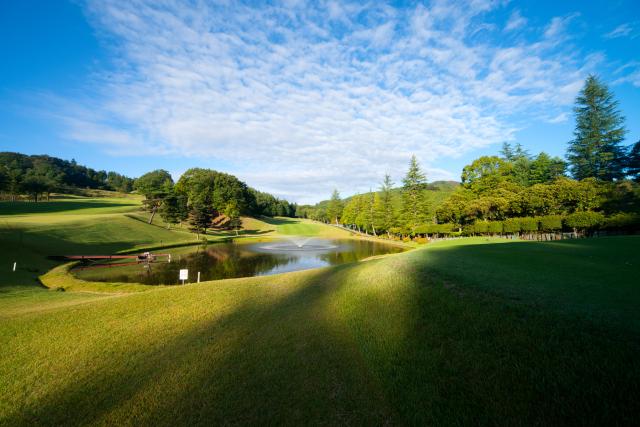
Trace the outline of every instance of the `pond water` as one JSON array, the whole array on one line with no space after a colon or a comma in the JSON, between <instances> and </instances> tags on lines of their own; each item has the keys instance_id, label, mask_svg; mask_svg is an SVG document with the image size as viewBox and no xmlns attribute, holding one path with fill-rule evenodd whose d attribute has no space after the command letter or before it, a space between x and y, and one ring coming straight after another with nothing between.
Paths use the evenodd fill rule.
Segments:
<instances>
[{"instance_id":1,"label":"pond water","mask_svg":"<svg viewBox=\"0 0 640 427\"><path fill-rule=\"evenodd\" d=\"M115 262L108 267L77 268L72 271L78 277L85 280L112 282L132 282L153 285L179 283L179 269L189 269L189 282L195 282L200 271L200 281L274 274L347 263L382 254L402 252L403 248L394 245L370 241L342 239L338 240L299 238L292 238L284 240L256 243L223 243L159 251L172 254L172 263L158 262L147 265L143 264L119 266Z\"/></svg>"}]
</instances>

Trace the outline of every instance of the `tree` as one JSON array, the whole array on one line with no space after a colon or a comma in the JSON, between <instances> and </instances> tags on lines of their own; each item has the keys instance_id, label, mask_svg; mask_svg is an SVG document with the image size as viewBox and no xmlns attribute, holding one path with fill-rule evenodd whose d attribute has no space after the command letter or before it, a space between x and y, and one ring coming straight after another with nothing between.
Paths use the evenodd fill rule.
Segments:
<instances>
[{"instance_id":1,"label":"tree","mask_svg":"<svg viewBox=\"0 0 640 427\"><path fill-rule=\"evenodd\" d=\"M590 75L586 80L583 88L577 98L574 110L576 117L576 125L574 133L574 138L569 144L567 155L573 176L579 180L591 177L601 180L610 181L624 177L624 150L621 145L626 131L624 127L624 119L618 109L618 104L609 88L594 75Z\"/></svg>"},{"instance_id":2,"label":"tree","mask_svg":"<svg viewBox=\"0 0 640 427\"><path fill-rule=\"evenodd\" d=\"M201 202L196 202L191 208L189 212L189 225L191 231L197 233L198 237L200 233L206 234L207 229L210 225L213 218L210 208Z\"/></svg>"},{"instance_id":3,"label":"tree","mask_svg":"<svg viewBox=\"0 0 640 427\"><path fill-rule=\"evenodd\" d=\"M496 156L482 156L463 168L461 177L463 186L478 194L497 188L499 185L508 180L511 173L510 163Z\"/></svg>"},{"instance_id":4,"label":"tree","mask_svg":"<svg viewBox=\"0 0 640 427\"><path fill-rule=\"evenodd\" d=\"M171 192L173 185L173 180L170 174L165 170L160 169L149 172L136 179L134 183L134 186L137 191L145 197L144 202L147 208L152 213L148 222L150 225L158 209L162 204L164 198Z\"/></svg>"},{"instance_id":5,"label":"tree","mask_svg":"<svg viewBox=\"0 0 640 427\"><path fill-rule=\"evenodd\" d=\"M339 218L342 212L342 204L338 190L334 189L330 200L327 209L327 215L330 222L335 222L336 226L339 224Z\"/></svg>"},{"instance_id":6,"label":"tree","mask_svg":"<svg viewBox=\"0 0 640 427\"><path fill-rule=\"evenodd\" d=\"M235 230L236 235L238 235L238 229L241 224L240 214L240 210L236 201L231 199L227 204L224 210L224 214L229 218L229 226Z\"/></svg>"},{"instance_id":7,"label":"tree","mask_svg":"<svg viewBox=\"0 0 640 427\"><path fill-rule=\"evenodd\" d=\"M557 157L552 157L542 151L535 159L530 162L529 173L527 185L533 185L541 183L548 183L553 181L559 177L564 176L566 168L566 163L561 159Z\"/></svg>"},{"instance_id":8,"label":"tree","mask_svg":"<svg viewBox=\"0 0 640 427\"><path fill-rule=\"evenodd\" d=\"M162 204L159 210L160 215L167 224L167 228L169 229L171 224L176 224L180 222L184 217L184 213L186 209L181 205L184 203L184 199L178 195L174 191L170 191L164 199Z\"/></svg>"},{"instance_id":9,"label":"tree","mask_svg":"<svg viewBox=\"0 0 640 427\"><path fill-rule=\"evenodd\" d=\"M394 183L393 183L389 174L386 174L374 201L376 224L380 231L386 231L390 238L390 234L389 230L394 226L395 216L392 191Z\"/></svg>"},{"instance_id":10,"label":"tree","mask_svg":"<svg viewBox=\"0 0 640 427\"><path fill-rule=\"evenodd\" d=\"M411 157L409 168L406 175L403 180L402 199L403 197L403 219L407 230L414 232L416 227L425 220L423 201L421 199L422 193L425 188L427 183L425 174L421 170L415 155Z\"/></svg>"},{"instance_id":11,"label":"tree","mask_svg":"<svg viewBox=\"0 0 640 427\"><path fill-rule=\"evenodd\" d=\"M631 147L628 157L626 165L627 169L626 173L636 182L640 182L640 140Z\"/></svg>"}]
</instances>

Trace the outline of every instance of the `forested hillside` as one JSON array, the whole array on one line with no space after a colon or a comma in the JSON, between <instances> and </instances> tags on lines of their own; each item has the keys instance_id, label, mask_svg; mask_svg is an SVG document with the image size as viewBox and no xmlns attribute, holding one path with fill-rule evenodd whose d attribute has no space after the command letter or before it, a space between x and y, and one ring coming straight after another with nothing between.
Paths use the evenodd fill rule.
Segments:
<instances>
[{"instance_id":1,"label":"forested hillside","mask_svg":"<svg viewBox=\"0 0 640 427\"><path fill-rule=\"evenodd\" d=\"M97 171L91 168L77 164L75 160L69 161L46 155L28 155L11 152L0 152L0 193L3 193L13 200L22 195L27 195L37 202L43 193L46 197L55 192L71 192L75 189L100 189L124 192L132 192L134 180L116 172L103 170Z\"/></svg>"}]
</instances>

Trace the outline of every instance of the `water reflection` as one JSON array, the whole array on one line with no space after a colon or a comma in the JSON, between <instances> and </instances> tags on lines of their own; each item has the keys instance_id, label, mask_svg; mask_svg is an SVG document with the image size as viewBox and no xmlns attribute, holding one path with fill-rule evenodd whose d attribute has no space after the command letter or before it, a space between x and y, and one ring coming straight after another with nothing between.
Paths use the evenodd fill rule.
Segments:
<instances>
[{"instance_id":1,"label":"water reflection","mask_svg":"<svg viewBox=\"0 0 640 427\"><path fill-rule=\"evenodd\" d=\"M179 283L179 269L189 269L189 282L195 282L199 271L201 281L274 274L353 262L375 255L399 252L404 250L396 246L370 241L348 240L323 240L317 249L291 251L273 249L273 243L239 244L232 243L218 244L178 250L172 252L173 263L156 263L148 266L140 265L121 267L88 269L76 271L76 275L84 280L102 281L135 282L151 285Z\"/></svg>"}]
</instances>

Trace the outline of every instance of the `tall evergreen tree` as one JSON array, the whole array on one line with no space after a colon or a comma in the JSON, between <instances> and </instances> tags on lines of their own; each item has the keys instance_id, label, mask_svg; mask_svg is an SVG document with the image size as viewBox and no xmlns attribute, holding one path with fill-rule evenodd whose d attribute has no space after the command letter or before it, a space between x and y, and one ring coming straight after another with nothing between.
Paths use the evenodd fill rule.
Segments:
<instances>
[{"instance_id":1,"label":"tall evergreen tree","mask_svg":"<svg viewBox=\"0 0 640 427\"><path fill-rule=\"evenodd\" d=\"M627 163L626 165L627 169L626 173L636 182L640 182L640 139L631 148L629 154L627 158Z\"/></svg>"},{"instance_id":2,"label":"tall evergreen tree","mask_svg":"<svg viewBox=\"0 0 640 427\"><path fill-rule=\"evenodd\" d=\"M342 204L338 190L334 189L330 200L327 209L327 215L330 222L334 222L336 225L339 224L339 218L342 212Z\"/></svg>"},{"instance_id":3,"label":"tall evergreen tree","mask_svg":"<svg viewBox=\"0 0 640 427\"><path fill-rule=\"evenodd\" d=\"M376 224L380 230L389 232L390 229L394 226L395 216L392 191L394 184L389 174L385 174L385 176L375 200Z\"/></svg>"},{"instance_id":4,"label":"tall evergreen tree","mask_svg":"<svg viewBox=\"0 0 640 427\"><path fill-rule=\"evenodd\" d=\"M579 180L590 177L607 181L622 178L624 174L624 149L621 145L626 131L624 127L624 119L618 109L618 104L609 88L594 75L590 75L576 100L574 110L576 117L576 125L574 133L574 138L569 144L567 156L573 176Z\"/></svg>"},{"instance_id":5,"label":"tall evergreen tree","mask_svg":"<svg viewBox=\"0 0 640 427\"><path fill-rule=\"evenodd\" d=\"M423 209L422 193L426 186L426 176L421 170L415 155L413 155L410 161L409 169L403 181L403 188L402 192L403 202L403 221L407 229L413 232L418 225L425 220L425 216Z\"/></svg>"}]
</instances>

